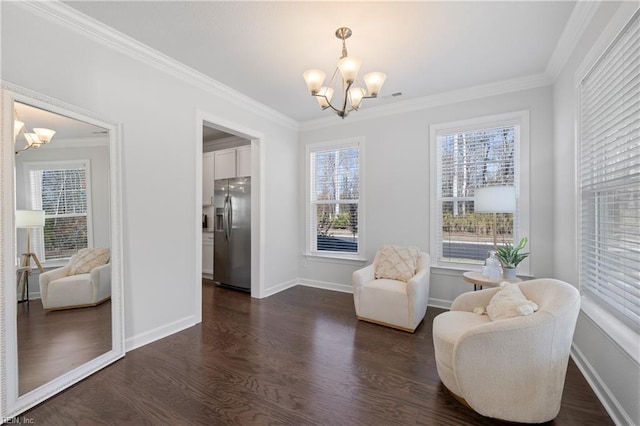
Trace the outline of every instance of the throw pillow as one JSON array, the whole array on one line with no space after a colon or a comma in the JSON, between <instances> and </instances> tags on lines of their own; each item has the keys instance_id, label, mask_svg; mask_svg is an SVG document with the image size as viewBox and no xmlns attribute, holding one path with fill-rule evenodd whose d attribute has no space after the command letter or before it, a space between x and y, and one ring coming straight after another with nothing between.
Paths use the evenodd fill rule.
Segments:
<instances>
[{"instance_id":1,"label":"throw pillow","mask_svg":"<svg viewBox=\"0 0 640 426\"><path fill-rule=\"evenodd\" d=\"M70 275L74 275L88 273L94 268L108 263L110 258L110 248L85 248L78 251L79 252L70 259Z\"/></svg>"},{"instance_id":2,"label":"throw pillow","mask_svg":"<svg viewBox=\"0 0 640 426\"><path fill-rule=\"evenodd\" d=\"M418 261L421 253L417 247L405 247L389 245L383 247L380 251L375 267L375 275L376 279L392 279L407 282L415 275L418 265Z\"/></svg>"},{"instance_id":3,"label":"throw pillow","mask_svg":"<svg viewBox=\"0 0 640 426\"><path fill-rule=\"evenodd\" d=\"M512 283L504 282L500 284L501 290L494 295L486 309L487 314L492 321L521 316L529 315L538 310L538 306L532 301L528 300L519 287L517 283Z\"/></svg>"}]
</instances>

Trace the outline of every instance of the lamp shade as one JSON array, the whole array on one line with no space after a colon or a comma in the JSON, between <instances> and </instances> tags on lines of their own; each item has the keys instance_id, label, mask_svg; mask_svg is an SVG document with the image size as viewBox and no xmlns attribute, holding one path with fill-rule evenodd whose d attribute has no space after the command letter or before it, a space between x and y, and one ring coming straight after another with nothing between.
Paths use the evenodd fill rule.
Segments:
<instances>
[{"instance_id":1,"label":"lamp shade","mask_svg":"<svg viewBox=\"0 0 640 426\"><path fill-rule=\"evenodd\" d=\"M346 85L352 83L356 80L359 69L361 65L361 59L346 56L339 59L337 65L343 78Z\"/></svg>"},{"instance_id":2,"label":"lamp shade","mask_svg":"<svg viewBox=\"0 0 640 426\"><path fill-rule=\"evenodd\" d=\"M365 93L364 89L357 87L353 87L348 92L349 96L349 100L352 107L352 108L357 110L360 106L364 97Z\"/></svg>"},{"instance_id":3,"label":"lamp shade","mask_svg":"<svg viewBox=\"0 0 640 426\"><path fill-rule=\"evenodd\" d=\"M24 122L20 121L16 119L15 121L14 119L14 140L20 132L21 130L24 126Z\"/></svg>"},{"instance_id":4,"label":"lamp shade","mask_svg":"<svg viewBox=\"0 0 640 426\"><path fill-rule=\"evenodd\" d=\"M511 186L494 186L492 187L477 188L475 191L474 200L474 211L480 213L512 213L516 211L516 204L515 187Z\"/></svg>"},{"instance_id":5,"label":"lamp shade","mask_svg":"<svg viewBox=\"0 0 640 426\"><path fill-rule=\"evenodd\" d=\"M325 77L325 73L323 71L315 69L311 69L304 72L303 77L307 85L309 92L313 95L317 94L320 90L324 81Z\"/></svg>"},{"instance_id":6,"label":"lamp shade","mask_svg":"<svg viewBox=\"0 0 640 426\"><path fill-rule=\"evenodd\" d=\"M16 210L15 222L15 226L18 228L43 227L45 223L45 212L42 210Z\"/></svg>"},{"instance_id":7,"label":"lamp shade","mask_svg":"<svg viewBox=\"0 0 640 426\"><path fill-rule=\"evenodd\" d=\"M316 98L321 108L324 109L328 108L330 103L332 99L333 93L334 92L333 88L324 86L326 87L324 87L320 88L317 95L318 95Z\"/></svg>"},{"instance_id":8,"label":"lamp shade","mask_svg":"<svg viewBox=\"0 0 640 426\"><path fill-rule=\"evenodd\" d=\"M370 95L373 97L377 96L381 89L386 79L386 74L379 72L372 72L364 75L364 80Z\"/></svg>"},{"instance_id":9,"label":"lamp shade","mask_svg":"<svg viewBox=\"0 0 640 426\"><path fill-rule=\"evenodd\" d=\"M49 143L56 132L53 130L45 128L34 128L33 131L37 136L41 143Z\"/></svg>"}]
</instances>

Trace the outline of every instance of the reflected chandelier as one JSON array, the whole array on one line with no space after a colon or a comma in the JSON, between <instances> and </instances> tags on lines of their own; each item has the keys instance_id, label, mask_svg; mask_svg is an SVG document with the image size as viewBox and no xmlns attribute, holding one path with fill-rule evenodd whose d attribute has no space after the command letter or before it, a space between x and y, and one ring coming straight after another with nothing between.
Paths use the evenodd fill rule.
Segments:
<instances>
[{"instance_id":1,"label":"reflected chandelier","mask_svg":"<svg viewBox=\"0 0 640 426\"><path fill-rule=\"evenodd\" d=\"M56 132L53 130L45 128L33 128L33 131L29 133L25 131L24 122L20 121L17 116L17 112L15 112L14 125L14 147L18 136L21 132L26 140L26 146L20 150L16 150L15 153L17 155L31 148L37 148L44 144L49 143Z\"/></svg>"},{"instance_id":2,"label":"reflected chandelier","mask_svg":"<svg viewBox=\"0 0 640 426\"><path fill-rule=\"evenodd\" d=\"M340 117L344 119L351 111L358 110L364 99L377 97L386 78L386 74L379 72L372 72L364 75L364 81L368 90L368 96L363 88L354 86L361 63L359 59L347 56L346 39L352 35L350 28L342 27L336 30L335 34L337 38L342 40L342 55L338 61L337 66L327 86L322 86L326 75L323 71L316 69L306 70L303 75L311 96L315 96L322 110L330 108ZM331 103L334 92L334 85L340 84L335 81L339 70L342 77L342 84L341 91L343 95L341 105L338 109Z\"/></svg>"}]
</instances>

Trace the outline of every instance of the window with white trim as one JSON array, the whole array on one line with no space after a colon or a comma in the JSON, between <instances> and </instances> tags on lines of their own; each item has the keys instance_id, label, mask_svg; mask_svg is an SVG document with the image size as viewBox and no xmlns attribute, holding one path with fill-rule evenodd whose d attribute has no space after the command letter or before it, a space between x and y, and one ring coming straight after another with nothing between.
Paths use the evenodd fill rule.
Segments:
<instances>
[{"instance_id":1,"label":"window with white trim","mask_svg":"<svg viewBox=\"0 0 640 426\"><path fill-rule=\"evenodd\" d=\"M581 81L579 86L580 96L579 176L580 206L579 218L580 226L580 287L583 294L593 300L636 332L640 332L640 51L640 13L636 15Z\"/></svg>"},{"instance_id":2,"label":"window with white trim","mask_svg":"<svg viewBox=\"0 0 640 426\"><path fill-rule=\"evenodd\" d=\"M348 140L307 145L307 238L309 254L349 258L356 258L360 256L362 248L362 219L362 211L361 198L363 181L362 176L362 140L358 138Z\"/></svg>"},{"instance_id":3,"label":"window with white trim","mask_svg":"<svg viewBox=\"0 0 640 426\"><path fill-rule=\"evenodd\" d=\"M514 186L516 194L516 213L497 213L495 225L498 245L505 242L512 243L528 234L527 189L528 177L525 176L519 161L523 150L528 154L528 112L525 111L431 126L432 185L431 190L431 247L432 259L436 266L470 268L482 265L493 245L494 214L474 212L475 189L494 186ZM519 272L528 273L524 262Z\"/></svg>"},{"instance_id":4,"label":"window with white trim","mask_svg":"<svg viewBox=\"0 0 640 426\"><path fill-rule=\"evenodd\" d=\"M45 210L45 228L34 228L31 233L31 245L42 263L68 259L80 249L89 247L91 243L89 207L90 203L89 178L90 172L88 160L77 161L25 163L25 180L27 187L27 202L31 210Z\"/></svg>"}]
</instances>

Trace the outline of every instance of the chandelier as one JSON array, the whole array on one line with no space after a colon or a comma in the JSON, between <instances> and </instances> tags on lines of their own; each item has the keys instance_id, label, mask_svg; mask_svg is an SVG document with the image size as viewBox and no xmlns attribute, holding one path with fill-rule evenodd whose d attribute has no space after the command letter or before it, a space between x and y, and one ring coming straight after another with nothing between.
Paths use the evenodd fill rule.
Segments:
<instances>
[{"instance_id":1,"label":"chandelier","mask_svg":"<svg viewBox=\"0 0 640 426\"><path fill-rule=\"evenodd\" d=\"M322 86L326 75L323 71L316 69L307 70L303 74L306 84L311 95L315 97L319 105L323 110L330 108L340 117L344 119L351 111L358 110L363 100L369 98L376 98L386 78L386 74L379 72L372 72L363 76L369 94L362 88L355 86L361 63L359 59L347 56L346 39L352 35L352 31L344 26L336 30L335 34L337 38L342 40L342 55L338 61L337 66L327 86ZM340 90L343 96L337 108L332 102L335 87L340 86L340 82L335 81L339 71L342 78Z\"/></svg>"},{"instance_id":2,"label":"chandelier","mask_svg":"<svg viewBox=\"0 0 640 426\"><path fill-rule=\"evenodd\" d=\"M33 128L32 132L26 132L24 122L20 121L17 116L17 112L15 112L14 125L14 146L17 142L18 136L22 132L26 141L25 147L14 152L17 155L31 148L37 148L44 144L49 143L56 132L53 130L45 128Z\"/></svg>"}]
</instances>

